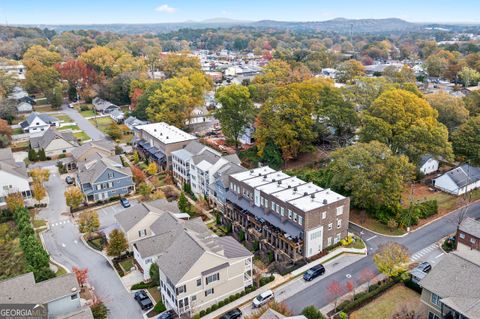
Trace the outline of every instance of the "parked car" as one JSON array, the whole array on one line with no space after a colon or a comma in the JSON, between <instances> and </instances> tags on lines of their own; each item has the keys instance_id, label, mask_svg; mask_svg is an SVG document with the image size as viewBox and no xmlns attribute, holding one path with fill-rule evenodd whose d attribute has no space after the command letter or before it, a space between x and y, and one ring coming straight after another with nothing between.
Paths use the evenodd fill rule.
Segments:
<instances>
[{"instance_id":1,"label":"parked car","mask_svg":"<svg viewBox=\"0 0 480 319\"><path fill-rule=\"evenodd\" d=\"M66 183L70 185L74 183L74 180L71 176L67 176L65 179Z\"/></svg>"},{"instance_id":2,"label":"parked car","mask_svg":"<svg viewBox=\"0 0 480 319\"><path fill-rule=\"evenodd\" d=\"M169 310L168 310L166 311L165 311L158 316L157 319L171 319L175 318L175 313L173 311Z\"/></svg>"},{"instance_id":3,"label":"parked car","mask_svg":"<svg viewBox=\"0 0 480 319\"><path fill-rule=\"evenodd\" d=\"M419 264L416 268L426 273L428 273L432 268L432 266L427 262L423 262Z\"/></svg>"},{"instance_id":4,"label":"parked car","mask_svg":"<svg viewBox=\"0 0 480 319\"><path fill-rule=\"evenodd\" d=\"M252 304L253 308L258 308L269 302L270 300L274 298L274 294L273 291L269 290L268 290L255 297L253 300Z\"/></svg>"},{"instance_id":5,"label":"parked car","mask_svg":"<svg viewBox=\"0 0 480 319\"><path fill-rule=\"evenodd\" d=\"M241 317L242 315L242 313L240 309L236 308L234 309L229 311L221 316L219 319L237 319Z\"/></svg>"},{"instance_id":6,"label":"parked car","mask_svg":"<svg viewBox=\"0 0 480 319\"><path fill-rule=\"evenodd\" d=\"M125 208L127 208L131 206L131 205L128 199L126 198L121 198L120 200L120 204Z\"/></svg>"},{"instance_id":7,"label":"parked car","mask_svg":"<svg viewBox=\"0 0 480 319\"><path fill-rule=\"evenodd\" d=\"M311 268L305 272L303 277L305 281L310 281L321 275L323 275L325 272L325 267L321 264L320 264Z\"/></svg>"},{"instance_id":8,"label":"parked car","mask_svg":"<svg viewBox=\"0 0 480 319\"><path fill-rule=\"evenodd\" d=\"M70 108L74 108L74 107L73 103L69 103L68 106Z\"/></svg>"},{"instance_id":9,"label":"parked car","mask_svg":"<svg viewBox=\"0 0 480 319\"><path fill-rule=\"evenodd\" d=\"M134 296L135 299L140 306L142 310L147 310L153 307L153 304L151 300L148 296L145 290L141 290L137 292L136 292Z\"/></svg>"}]
</instances>

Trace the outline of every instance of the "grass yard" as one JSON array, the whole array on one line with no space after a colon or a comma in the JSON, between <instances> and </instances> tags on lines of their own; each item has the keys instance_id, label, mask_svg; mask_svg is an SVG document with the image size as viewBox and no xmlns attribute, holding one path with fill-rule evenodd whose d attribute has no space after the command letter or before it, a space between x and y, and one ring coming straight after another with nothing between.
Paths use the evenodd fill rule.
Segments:
<instances>
[{"instance_id":1,"label":"grass yard","mask_svg":"<svg viewBox=\"0 0 480 319\"><path fill-rule=\"evenodd\" d=\"M155 303L161 300L160 292L158 288L159 287L152 287L147 289L150 294L154 300L155 302Z\"/></svg>"},{"instance_id":2,"label":"grass yard","mask_svg":"<svg viewBox=\"0 0 480 319\"><path fill-rule=\"evenodd\" d=\"M0 280L14 277L27 272L27 263L19 243L19 236L17 227L13 221L2 223L0 223Z\"/></svg>"},{"instance_id":3,"label":"grass yard","mask_svg":"<svg viewBox=\"0 0 480 319\"><path fill-rule=\"evenodd\" d=\"M349 319L367 319L390 318L398 309L399 305L403 305L407 304L417 312L421 312L423 308L420 299L420 295L402 284L398 284L387 291L379 297L366 305L350 314Z\"/></svg>"},{"instance_id":4,"label":"grass yard","mask_svg":"<svg viewBox=\"0 0 480 319\"><path fill-rule=\"evenodd\" d=\"M23 134L23 132L22 128L16 128L12 130L12 135L16 135Z\"/></svg>"},{"instance_id":5,"label":"grass yard","mask_svg":"<svg viewBox=\"0 0 480 319\"><path fill-rule=\"evenodd\" d=\"M74 121L66 114L65 114L61 113L63 114L58 114L52 115L61 121L63 121L65 123L71 123Z\"/></svg>"},{"instance_id":6,"label":"grass yard","mask_svg":"<svg viewBox=\"0 0 480 319\"><path fill-rule=\"evenodd\" d=\"M96 115L94 111L92 110L87 110L83 111L78 112L84 117L92 117Z\"/></svg>"},{"instance_id":7,"label":"grass yard","mask_svg":"<svg viewBox=\"0 0 480 319\"><path fill-rule=\"evenodd\" d=\"M68 126L64 126L60 127L57 129L58 131L69 130L76 131L81 129L76 125L66 125Z\"/></svg>"},{"instance_id":8,"label":"grass yard","mask_svg":"<svg viewBox=\"0 0 480 319\"><path fill-rule=\"evenodd\" d=\"M82 131L80 132L78 132L73 134L76 138L82 142L88 140L92 139L84 132Z\"/></svg>"},{"instance_id":9,"label":"grass yard","mask_svg":"<svg viewBox=\"0 0 480 319\"><path fill-rule=\"evenodd\" d=\"M393 235L402 235L406 232L401 229L396 229L392 230L386 225L380 222L367 214L362 215L359 211L355 209L351 209L350 214L350 221L356 224L371 230L382 234Z\"/></svg>"},{"instance_id":10,"label":"grass yard","mask_svg":"<svg viewBox=\"0 0 480 319\"><path fill-rule=\"evenodd\" d=\"M52 108L50 104L42 105L38 105L38 104L34 106L34 111L42 113L47 112L53 112L58 111L58 109Z\"/></svg>"},{"instance_id":11,"label":"grass yard","mask_svg":"<svg viewBox=\"0 0 480 319\"><path fill-rule=\"evenodd\" d=\"M90 119L89 120L90 123L95 126L104 133L107 134L107 131L110 125L114 122L111 118L107 116L108 117L102 117L98 118Z\"/></svg>"},{"instance_id":12,"label":"grass yard","mask_svg":"<svg viewBox=\"0 0 480 319\"><path fill-rule=\"evenodd\" d=\"M120 262L119 263L122 268L125 272L130 272L130 270L133 266L134 268L134 263L133 258L129 258Z\"/></svg>"}]
</instances>

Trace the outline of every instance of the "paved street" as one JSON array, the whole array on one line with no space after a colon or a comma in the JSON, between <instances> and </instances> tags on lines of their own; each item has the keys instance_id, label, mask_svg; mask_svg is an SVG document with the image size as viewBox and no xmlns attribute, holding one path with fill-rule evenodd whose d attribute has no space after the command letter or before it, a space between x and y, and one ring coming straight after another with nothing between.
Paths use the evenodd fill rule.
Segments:
<instances>
[{"instance_id":1,"label":"paved street","mask_svg":"<svg viewBox=\"0 0 480 319\"><path fill-rule=\"evenodd\" d=\"M50 167L52 172L49 180L46 184L50 199L50 205L39 213L39 217L48 221L50 229L44 233L44 238L47 249L52 258L70 269L74 266L89 269L89 278L90 282L95 288L97 294L105 303L110 310L109 318L142 318L142 314L139 307L135 302L132 295L127 292L116 274L104 257L88 248L81 241L77 226L73 224L73 220L68 212L63 194L65 189L66 184L59 175L55 167Z\"/></svg>"},{"instance_id":2,"label":"paved street","mask_svg":"<svg viewBox=\"0 0 480 319\"><path fill-rule=\"evenodd\" d=\"M318 308L322 308L334 300L333 296L329 295L327 287L334 280L340 282L341 286L345 287L347 280L353 279L358 285L362 284L366 281L360 277L361 271L367 268L376 274L379 274L373 262L373 255L380 244L393 240L406 246L409 250L412 258L415 262L428 261L434 266L443 257L442 252L435 244L441 239L455 232L456 228L456 223L459 209L442 218L404 237L395 238L378 235L362 229L352 224L350 230L359 235L365 240L369 249L369 255L355 263L340 270L328 276L322 278L313 285L297 293L285 301L290 308L296 313L300 313L305 306L313 305ZM480 203L474 203L469 206L468 215L475 218L480 218Z\"/></svg>"},{"instance_id":3,"label":"paved street","mask_svg":"<svg viewBox=\"0 0 480 319\"><path fill-rule=\"evenodd\" d=\"M93 125L86 119L76 110L68 107L67 105L63 105L62 108L62 112L68 115L80 128L83 131L94 140L100 140L105 139L108 137Z\"/></svg>"}]
</instances>

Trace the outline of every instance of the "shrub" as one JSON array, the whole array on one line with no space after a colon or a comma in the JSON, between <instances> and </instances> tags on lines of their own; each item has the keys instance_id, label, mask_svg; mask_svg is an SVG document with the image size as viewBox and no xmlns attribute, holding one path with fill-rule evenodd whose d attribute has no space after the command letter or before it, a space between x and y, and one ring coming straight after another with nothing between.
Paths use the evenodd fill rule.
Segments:
<instances>
[{"instance_id":1,"label":"shrub","mask_svg":"<svg viewBox=\"0 0 480 319\"><path fill-rule=\"evenodd\" d=\"M161 313L165 311L166 309L165 305L160 301L159 302L158 301L154 307L154 311L157 313Z\"/></svg>"},{"instance_id":2,"label":"shrub","mask_svg":"<svg viewBox=\"0 0 480 319\"><path fill-rule=\"evenodd\" d=\"M442 245L442 249L448 253L449 252L455 249L455 239L454 237L450 237L446 239Z\"/></svg>"},{"instance_id":3,"label":"shrub","mask_svg":"<svg viewBox=\"0 0 480 319\"><path fill-rule=\"evenodd\" d=\"M325 317L315 306L311 305L312 306L308 306L302 310L302 314L308 319L325 319Z\"/></svg>"},{"instance_id":4,"label":"shrub","mask_svg":"<svg viewBox=\"0 0 480 319\"><path fill-rule=\"evenodd\" d=\"M348 313L360 307L369 302L378 296L378 295L387 290L397 283L398 283L398 279L387 280L384 284L378 284L370 286L369 292L361 295L359 294L356 295L354 300L352 301L347 300L347 301L341 303L337 308L339 310Z\"/></svg>"},{"instance_id":5,"label":"shrub","mask_svg":"<svg viewBox=\"0 0 480 319\"><path fill-rule=\"evenodd\" d=\"M153 281L149 282L146 282L148 283L142 282L137 283L133 285L132 285L130 289L132 290L145 289L155 287L157 286L155 282Z\"/></svg>"},{"instance_id":6,"label":"shrub","mask_svg":"<svg viewBox=\"0 0 480 319\"><path fill-rule=\"evenodd\" d=\"M218 309L218 304L215 304L211 306L211 310L212 312Z\"/></svg>"},{"instance_id":7,"label":"shrub","mask_svg":"<svg viewBox=\"0 0 480 319\"><path fill-rule=\"evenodd\" d=\"M340 312L338 316L338 319L348 319L348 315L344 312Z\"/></svg>"},{"instance_id":8,"label":"shrub","mask_svg":"<svg viewBox=\"0 0 480 319\"><path fill-rule=\"evenodd\" d=\"M346 246L350 245L353 241L353 240L352 236L349 236L345 237L346 238L340 240L342 246Z\"/></svg>"},{"instance_id":9,"label":"shrub","mask_svg":"<svg viewBox=\"0 0 480 319\"><path fill-rule=\"evenodd\" d=\"M408 288L409 288L415 291L420 294L421 294L422 290L422 288L417 284L410 279L404 282L404 285Z\"/></svg>"},{"instance_id":10,"label":"shrub","mask_svg":"<svg viewBox=\"0 0 480 319\"><path fill-rule=\"evenodd\" d=\"M200 319L201 315L202 316L200 311L200 314L198 313L193 316L192 319Z\"/></svg>"},{"instance_id":11,"label":"shrub","mask_svg":"<svg viewBox=\"0 0 480 319\"><path fill-rule=\"evenodd\" d=\"M225 304L225 303L223 300L219 302L218 305L219 308L223 307Z\"/></svg>"},{"instance_id":12,"label":"shrub","mask_svg":"<svg viewBox=\"0 0 480 319\"><path fill-rule=\"evenodd\" d=\"M262 277L260 280L260 287L265 285L273 281L274 281L275 278L274 275L271 275L267 277Z\"/></svg>"},{"instance_id":13,"label":"shrub","mask_svg":"<svg viewBox=\"0 0 480 319\"><path fill-rule=\"evenodd\" d=\"M201 317L205 316L206 312L205 310L201 310L199 316Z\"/></svg>"}]
</instances>

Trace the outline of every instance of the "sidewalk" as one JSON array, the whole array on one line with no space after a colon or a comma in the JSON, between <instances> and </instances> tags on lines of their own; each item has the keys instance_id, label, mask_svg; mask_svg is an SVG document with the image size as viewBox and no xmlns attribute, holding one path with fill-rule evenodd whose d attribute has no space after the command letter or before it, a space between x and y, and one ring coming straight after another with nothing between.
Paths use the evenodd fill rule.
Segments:
<instances>
[{"instance_id":1,"label":"sidewalk","mask_svg":"<svg viewBox=\"0 0 480 319\"><path fill-rule=\"evenodd\" d=\"M291 281L300 276L307 270L312 267L321 263L326 263L344 254L361 254L366 256L366 249L343 248L343 247L335 250L325 256L314 261L284 276L278 274L274 274L276 279L272 282L230 303L201 318L209 319L213 319L218 317L229 310L243 306L248 303L259 294L269 289L273 290L277 296L281 296L281 300L288 298L289 294L295 293L292 289L291 285L292 285ZM305 287L300 285L296 288L304 289ZM345 264L340 269L349 265L350 264Z\"/></svg>"}]
</instances>

